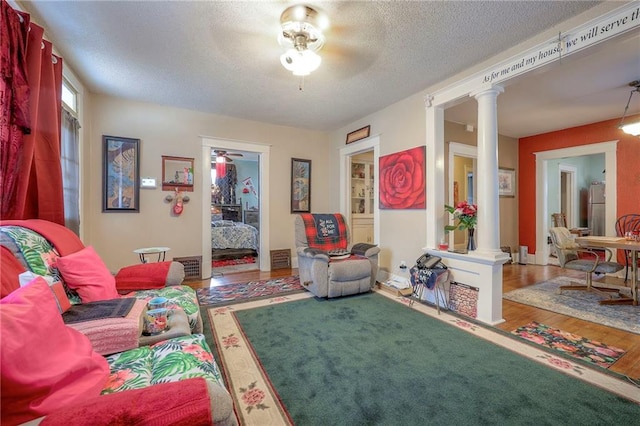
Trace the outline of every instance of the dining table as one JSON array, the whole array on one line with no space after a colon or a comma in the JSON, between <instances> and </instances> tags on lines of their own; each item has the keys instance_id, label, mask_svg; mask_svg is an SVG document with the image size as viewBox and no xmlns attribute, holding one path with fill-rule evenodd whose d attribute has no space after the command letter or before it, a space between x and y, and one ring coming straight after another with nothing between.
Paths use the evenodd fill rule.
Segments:
<instances>
[{"instance_id":1,"label":"dining table","mask_svg":"<svg viewBox=\"0 0 640 426\"><path fill-rule=\"evenodd\" d=\"M636 239L628 239L624 237L600 236L586 236L575 238L576 243L583 247L596 248L602 248L626 250L630 252L631 256L630 262L631 266L631 298L625 297L614 299L608 299L600 303L605 304L627 304L638 305L638 254L640 251L640 240Z\"/></svg>"}]
</instances>

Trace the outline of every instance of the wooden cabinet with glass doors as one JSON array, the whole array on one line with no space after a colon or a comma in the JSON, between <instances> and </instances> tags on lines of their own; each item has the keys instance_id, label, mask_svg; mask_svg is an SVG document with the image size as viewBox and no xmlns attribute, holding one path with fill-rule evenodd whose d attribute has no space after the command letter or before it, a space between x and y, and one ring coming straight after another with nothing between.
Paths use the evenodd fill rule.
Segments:
<instances>
[{"instance_id":1,"label":"wooden cabinet with glass doors","mask_svg":"<svg viewBox=\"0 0 640 426\"><path fill-rule=\"evenodd\" d=\"M350 184L351 182L351 200L352 236L351 241L355 243L360 242L364 242L373 243L373 219L374 197L374 167L372 161L358 159L354 157L351 163Z\"/></svg>"}]
</instances>

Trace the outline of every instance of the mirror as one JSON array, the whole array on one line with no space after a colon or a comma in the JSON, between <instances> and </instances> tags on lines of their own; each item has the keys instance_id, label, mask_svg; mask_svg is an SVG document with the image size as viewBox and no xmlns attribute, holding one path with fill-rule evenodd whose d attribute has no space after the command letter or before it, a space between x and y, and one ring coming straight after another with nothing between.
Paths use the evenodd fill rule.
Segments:
<instances>
[{"instance_id":1,"label":"mirror","mask_svg":"<svg viewBox=\"0 0 640 426\"><path fill-rule=\"evenodd\" d=\"M177 189L182 191L193 192L194 172L194 159L190 158L167 156L162 156L162 191L173 191Z\"/></svg>"}]
</instances>

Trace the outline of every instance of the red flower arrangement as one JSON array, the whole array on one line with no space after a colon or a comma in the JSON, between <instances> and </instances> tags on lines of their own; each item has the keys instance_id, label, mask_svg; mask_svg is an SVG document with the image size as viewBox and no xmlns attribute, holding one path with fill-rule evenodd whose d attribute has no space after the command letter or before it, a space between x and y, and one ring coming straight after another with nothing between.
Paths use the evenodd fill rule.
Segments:
<instances>
[{"instance_id":1,"label":"red flower arrangement","mask_svg":"<svg viewBox=\"0 0 640 426\"><path fill-rule=\"evenodd\" d=\"M446 231L470 229L474 229L477 222L477 204L469 204L466 200L458 203L455 207L447 205L445 205L445 210L450 213L459 221L457 225L448 225L444 227Z\"/></svg>"}]
</instances>

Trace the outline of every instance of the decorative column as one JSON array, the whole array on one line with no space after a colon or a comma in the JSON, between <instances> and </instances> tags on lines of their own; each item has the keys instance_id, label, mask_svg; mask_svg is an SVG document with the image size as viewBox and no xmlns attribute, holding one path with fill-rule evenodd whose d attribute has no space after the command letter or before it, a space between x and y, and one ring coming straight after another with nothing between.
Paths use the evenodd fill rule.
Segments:
<instances>
[{"instance_id":1,"label":"decorative column","mask_svg":"<svg viewBox=\"0 0 640 426\"><path fill-rule=\"evenodd\" d=\"M500 226L499 203L498 174L498 141L497 118L497 96L505 90L499 86L488 88L470 94L476 98L478 105L478 138L477 142L478 156L478 171L477 175L478 191L478 226L477 251L500 253Z\"/></svg>"},{"instance_id":2,"label":"decorative column","mask_svg":"<svg viewBox=\"0 0 640 426\"><path fill-rule=\"evenodd\" d=\"M426 180L427 214L427 225L426 246L435 248L440 240L444 235L444 228L447 218L444 208L445 200L445 192L444 165L445 161L444 150L444 108L431 106L433 98L429 95L424 96L426 119L426 127L425 131L426 137Z\"/></svg>"}]
</instances>

